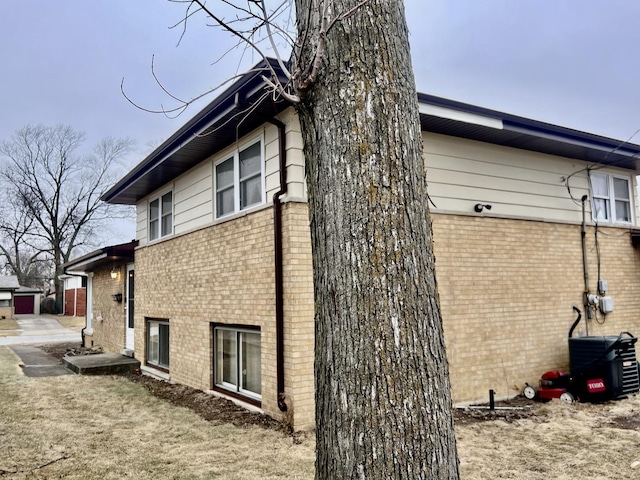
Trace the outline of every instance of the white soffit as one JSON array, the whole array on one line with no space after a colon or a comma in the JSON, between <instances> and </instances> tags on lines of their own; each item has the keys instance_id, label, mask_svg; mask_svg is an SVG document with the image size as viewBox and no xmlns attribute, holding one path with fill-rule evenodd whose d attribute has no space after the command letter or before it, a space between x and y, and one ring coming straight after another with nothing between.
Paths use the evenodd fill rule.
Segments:
<instances>
[{"instance_id":1,"label":"white soffit","mask_svg":"<svg viewBox=\"0 0 640 480\"><path fill-rule=\"evenodd\" d=\"M502 120L484 116L477 114L461 111L439 106L429 105L431 104L419 103L419 113L457 121L503 130L503 124Z\"/></svg>"}]
</instances>

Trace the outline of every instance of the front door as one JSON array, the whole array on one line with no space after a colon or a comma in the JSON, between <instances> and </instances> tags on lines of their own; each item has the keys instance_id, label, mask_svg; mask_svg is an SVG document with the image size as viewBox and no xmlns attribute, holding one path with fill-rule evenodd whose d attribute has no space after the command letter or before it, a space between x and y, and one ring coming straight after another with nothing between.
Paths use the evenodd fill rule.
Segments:
<instances>
[{"instance_id":1,"label":"front door","mask_svg":"<svg viewBox=\"0 0 640 480\"><path fill-rule=\"evenodd\" d=\"M134 283L134 264L128 264L127 267L126 292L127 291L125 308L126 314L125 323L126 337L125 348L134 351L134 290L135 292Z\"/></svg>"}]
</instances>

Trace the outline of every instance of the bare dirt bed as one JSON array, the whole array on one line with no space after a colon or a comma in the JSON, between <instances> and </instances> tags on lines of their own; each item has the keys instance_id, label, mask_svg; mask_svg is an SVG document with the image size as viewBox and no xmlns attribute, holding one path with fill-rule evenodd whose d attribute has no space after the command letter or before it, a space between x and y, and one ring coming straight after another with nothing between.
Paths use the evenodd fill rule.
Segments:
<instances>
[{"instance_id":1,"label":"bare dirt bed","mask_svg":"<svg viewBox=\"0 0 640 480\"><path fill-rule=\"evenodd\" d=\"M177 406L189 408L206 420L216 423L230 423L236 426L255 426L288 432L288 427L277 421L265 415L250 412L228 400L210 395L200 390L178 384L174 384L144 375L137 374L126 377L131 381L142 385L152 394ZM496 402L497 410L478 408L455 409L454 414L456 424L465 425L486 421L499 420L510 422L521 419L540 417L539 405L520 397L508 401ZM60 360L65 354L92 354L91 350L81 348L75 343L40 345L41 349Z\"/></svg>"}]
</instances>

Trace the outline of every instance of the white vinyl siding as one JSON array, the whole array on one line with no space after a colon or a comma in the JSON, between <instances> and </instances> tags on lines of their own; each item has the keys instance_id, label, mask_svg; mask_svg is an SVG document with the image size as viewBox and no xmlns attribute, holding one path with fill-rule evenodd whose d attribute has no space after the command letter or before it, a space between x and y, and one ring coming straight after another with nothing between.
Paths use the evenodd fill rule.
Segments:
<instances>
[{"instance_id":1,"label":"white vinyl siding","mask_svg":"<svg viewBox=\"0 0 640 480\"><path fill-rule=\"evenodd\" d=\"M581 222L581 197L589 193L588 177L585 169L589 164L576 160L458 138L423 132L423 137L429 194L436 206L434 212L473 214L475 203L492 204L491 215L552 221L571 222ZM565 181L569 176L570 194Z\"/></svg>"},{"instance_id":2,"label":"white vinyl siding","mask_svg":"<svg viewBox=\"0 0 640 480\"><path fill-rule=\"evenodd\" d=\"M270 201L273 195L279 188L279 153L278 128L271 124L266 124L243 138L236 144L222 150L146 198L137 203L136 216L136 237L141 247L150 241L149 232L149 198L153 199L170 188L173 192L173 231L177 236L215 223L214 202L214 165L233 156L235 152L253 144L260 137L263 141L263 164L261 165L263 182L263 199ZM306 187L304 175L304 157L302 153L302 139L298 119L291 108L280 116L285 125L287 145L287 171L288 193L284 200L291 198L304 201L306 197Z\"/></svg>"},{"instance_id":3,"label":"white vinyl siding","mask_svg":"<svg viewBox=\"0 0 640 480\"><path fill-rule=\"evenodd\" d=\"M137 202L136 207L136 238L141 246L147 243L148 227L147 217L148 211L148 204L146 200Z\"/></svg>"},{"instance_id":4,"label":"white vinyl siding","mask_svg":"<svg viewBox=\"0 0 640 480\"><path fill-rule=\"evenodd\" d=\"M209 160L198 165L177 179L174 184L175 200L175 216L175 233L180 234L201 226L209 224L213 221L212 171L212 162Z\"/></svg>"},{"instance_id":5,"label":"white vinyl siding","mask_svg":"<svg viewBox=\"0 0 640 480\"><path fill-rule=\"evenodd\" d=\"M305 201L307 197L305 175L305 161L303 153L303 142L298 118L293 109L291 108L280 115L280 119L285 125L286 144L287 194L283 200L294 199L298 201ZM265 181L266 197L269 202L273 195L279 188L279 152L278 129L275 125L269 124L265 126Z\"/></svg>"}]
</instances>

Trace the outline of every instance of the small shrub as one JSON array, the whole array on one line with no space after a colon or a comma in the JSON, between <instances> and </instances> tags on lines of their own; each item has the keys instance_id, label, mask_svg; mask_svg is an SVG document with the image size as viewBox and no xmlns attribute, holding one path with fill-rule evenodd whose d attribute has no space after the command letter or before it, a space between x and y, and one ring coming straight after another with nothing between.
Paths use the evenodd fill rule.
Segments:
<instances>
[{"instance_id":1,"label":"small shrub","mask_svg":"<svg viewBox=\"0 0 640 480\"><path fill-rule=\"evenodd\" d=\"M55 302L56 304L55 299L51 298L44 298L41 300L40 309L41 313L51 314L55 314Z\"/></svg>"}]
</instances>

